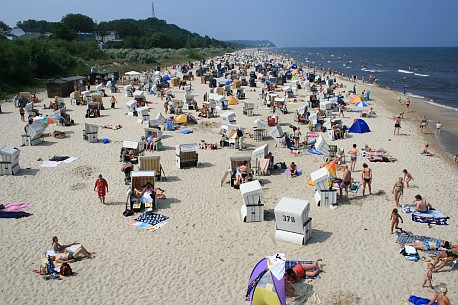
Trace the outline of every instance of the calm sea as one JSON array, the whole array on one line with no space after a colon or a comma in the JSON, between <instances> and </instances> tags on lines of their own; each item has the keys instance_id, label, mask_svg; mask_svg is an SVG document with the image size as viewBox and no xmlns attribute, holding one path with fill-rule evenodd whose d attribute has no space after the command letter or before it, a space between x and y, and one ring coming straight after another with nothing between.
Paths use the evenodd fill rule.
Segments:
<instances>
[{"instance_id":1,"label":"calm sea","mask_svg":"<svg viewBox=\"0 0 458 305\"><path fill-rule=\"evenodd\" d=\"M447 114L447 118L454 118L455 123L458 116L458 47L438 48L312 48L303 47L299 48L275 48L271 50L293 59L298 63L313 67L336 70L347 75L357 75L359 81L364 74L366 82L371 77L377 77L378 85L403 94L405 89L407 95L442 108ZM443 124L443 132L435 135L436 139L449 155L454 155L458 153L458 125L449 121ZM429 122L443 121L445 117L431 113L428 117Z\"/></svg>"},{"instance_id":2,"label":"calm sea","mask_svg":"<svg viewBox=\"0 0 458 305\"><path fill-rule=\"evenodd\" d=\"M442 48L312 48L302 47L300 48L276 48L272 50L292 58L300 63L314 67L340 71L346 75L357 75L360 81L363 74L368 83L370 75L377 77L379 85L403 93L406 89L406 94L430 103L458 112L458 47Z\"/></svg>"}]
</instances>

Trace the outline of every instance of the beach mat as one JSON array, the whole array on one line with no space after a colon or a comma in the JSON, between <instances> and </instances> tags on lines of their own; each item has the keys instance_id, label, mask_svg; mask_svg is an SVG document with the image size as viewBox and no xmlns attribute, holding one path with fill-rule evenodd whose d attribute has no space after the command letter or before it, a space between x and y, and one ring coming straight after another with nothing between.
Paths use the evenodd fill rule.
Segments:
<instances>
[{"instance_id":1,"label":"beach mat","mask_svg":"<svg viewBox=\"0 0 458 305\"><path fill-rule=\"evenodd\" d=\"M30 216L33 214L22 211L20 212L6 212L0 211L0 218L14 218L16 219Z\"/></svg>"},{"instance_id":2,"label":"beach mat","mask_svg":"<svg viewBox=\"0 0 458 305\"><path fill-rule=\"evenodd\" d=\"M406 244L413 243L417 241L423 241L436 242L439 241L439 242L443 241L435 238L425 236L411 235L404 233L400 233L397 238L396 243L401 244ZM441 252L440 251L434 250L427 250L429 251L424 251L431 255L437 255Z\"/></svg>"},{"instance_id":3,"label":"beach mat","mask_svg":"<svg viewBox=\"0 0 458 305\"><path fill-rule=\"evenodd\" d=\"M422 214L420 215L416 213L413 213L412 216L412 221L420 223L430 224L439 225L448 225L448 223L447 222L450 217L437 217L432 215L430 216L423 216L426 214Z\"/></svg>"},{"instance_id":4,"label":"beach mat","mask_svg":"<svg viewBox=\"0 0 458 305\"><path fill-rule=\"evenodd\" d=\"M420 297L411 295L408 300L411 303L415 305L420 305L429 304L430 300L425 298ZM435 302L431 305L437 305L437 302Z\"/></svg>"},{"instance_id":5,"label":"beach mat","mask_svg":"<svg viewBox=\"0 0 458 305\"><path fill-rule=\"evenodd\" d=\"M138 227L148 231L152 232L160 228L166 224L169 217L159 214L151 213L153 214L145 214L147 213L140 215L139 217L132 221L127 224L129 225Z\"/></svg>"},{"instance_id":6,"label":"beach mat","mask_svg":"<svg viewBox=\"0 0 458 305\"><path fill-rule=\"evenodd\" d=\"M312 264L315 262L313 261L288 261L288 259L285 263L285 270L289 268L294 268L296 265L301 264ZM306 276L306 279L314 279L318 278L318 274L317 276L311 277ZM317 267L312 270L308 270L311 271L316 271L318 268L318 264Z\"/></svg>"},{"instance_id":7,"label":"beach mat","mask_svg":"<svg viewBox=\"0 0 458 305\"><path fill-rule=\"evenodd\" d=\"M6 203L3 208L0 208L0 211L3 212L21 212L25 211L26 208L30 206L30 204L24 203Z\"/></svg>"}]
</instances>

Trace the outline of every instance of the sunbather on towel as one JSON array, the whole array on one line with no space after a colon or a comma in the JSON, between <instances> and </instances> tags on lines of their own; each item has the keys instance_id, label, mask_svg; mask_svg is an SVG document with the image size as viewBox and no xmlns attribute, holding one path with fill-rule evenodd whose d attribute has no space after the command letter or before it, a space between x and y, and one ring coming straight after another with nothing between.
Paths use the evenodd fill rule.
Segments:
<instances>
[{"instance_id":1,"label":"sunbather on towel","mask_svg":"<svg viewBox=\"0 0 458 305\"><path fill-rule=\"evenodd\" d=\"M408 244L405 245L410 246L411 246L418 250L428 251L429 250L444 250L451 249L451 244L447 241L440 241L435 242L429 241L416 241L416 242Z\"/></svg>"},{"instance_id":2,"label":"sunbather on towel","mask_svg":"<svg viewBox=\"0 0 458 305\"><path fill-rule=\"evenodd\" d=\"M455 244L450 247L452 248L445 251L436 256L435 260L434 260L433 264L435 268L433 272L437 272L443 268L448 262L451 262L458 259L458 244ZM440 264L437 266L438 262Z\"/></svg>"},{"instance_id":3,"label":"sunbather on towel","mask_svg":"<svg viewBox=\"0 0 458 305\"><path fill-rule=\"evenodd\" d=\"M324 272L324 270L320 268L318 264L323 259L318 259L312 264L299 264L294 267L295 268L290 268L286 269L286 276L289 281L293 283L296 283L307 276L309 277L313 277L317 275L321 272ZM315 271L310 271L313 270L316 269Z\"/></svg>"},{"instance_id":4,"label":"sunbather on towel","mask_svg":"<svg viewBox=\"0 0 458 305\"><path fill-rule=\"evenodd\" d=\"M81 247L77 249L73 252L69 252L65 251L58 253L56 253L55 260L56 262L61 263L68 263L75 262L78 257L83 256L90 258L94 258L93 254L88 251L82 246Z\"/></svg>"},{"instance_id":5,"label":"sunbather on towel","mask_svg":"<svg viewBox=\"0 0 458 305\"><path fill-rule=\"evenodd\" d=\"M381 147L377 148L373 148L369 147L366 143L364 150L367 153L387 153L387 151Z\"/></svg>"},{"instance_id":6,"label":"sunbather on towel","mask_svg":"<svg viewBox=\"0 0 458 305\"><path fill-rule=\"evenodd\" d=\"M372 162L392 162L397 161L397 159L389 156L381 155L375 156L377 155L372 155L368 157L368 160Z\"/></svg>"}]
</instances>

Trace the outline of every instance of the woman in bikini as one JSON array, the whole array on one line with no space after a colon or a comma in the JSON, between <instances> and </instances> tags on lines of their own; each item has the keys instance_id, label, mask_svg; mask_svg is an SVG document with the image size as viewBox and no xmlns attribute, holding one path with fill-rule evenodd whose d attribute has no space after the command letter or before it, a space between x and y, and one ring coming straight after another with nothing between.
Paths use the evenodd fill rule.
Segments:
<instances>
[{"instance_id":1,"label":"woman in bikini","mask_svg":"<svg viewBox=\"0 0 458 305\"><path fill-rule=\"evenodd\" d=\"M416 242L408 244L405 245L410 246L415 248L415 249L424 251L433 250L440 250L438 251L445 250L450 250L451 246L450 242L446 241L435 241L437 242L429 241L416 241Z\"/></svg>"},{"instance_id":2,"label":"woman in bikini","mask_svg":"<svg viewBox=\"0 0 458 305\"><path fill-rule=\"evenodd\" d=\"M414 179L410 173L405 169L403 169L404 177L404 179L406 183L406 187L408 188L409 186L409 182L413 180L414 180Z\"/></svg>"},{"instance_id":3,"label":"woman in bikini","mask_svg":"<svg viewBox=\"0 0 458 305\"><path fill-rule=\"evenodd\" d=\"M397 181L395 183L393 187L392 192L394 195L395 202L396 204L396 208L399 208L399 202L400 198L403 193L404 186L403 179L402 177L399 177Z\"/></svg>"},{"instance_id":4,"label":"woman in bikini","mask_svg":"<svg viewBox=\"0 0 458 305\"><path fill-rule=\"evenodd\" d=\"M371 185L372 175L372 171L365 162L362 166L363 167L361 177L362 177L363 185L362 195L364 196L365 194L366 184L367 184L369 191L370 196L371 194Z\"/></svg>"}]
</instances>

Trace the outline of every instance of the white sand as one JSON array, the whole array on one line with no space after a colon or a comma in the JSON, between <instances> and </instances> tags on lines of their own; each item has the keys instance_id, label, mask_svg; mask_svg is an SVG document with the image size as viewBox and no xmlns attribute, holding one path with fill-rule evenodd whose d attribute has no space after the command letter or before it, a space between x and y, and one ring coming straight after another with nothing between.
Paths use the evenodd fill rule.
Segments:
<instances>
[{"instance_id":1,"label":"white sand","mask_svg":"<svg viewBox=\"0 0 458 305\"><path fill-rule=\"evenodd\" d=\"M201 120L192 134L186 135L164 131L164 149L153 154L159 155L168 180L156 184L166 190L167 200L159 201L159 213L169 216L169 223L155 232L146 232L126 224L131 218L122 217L128 186L124 185L119 154L122 140L139 140L144 130L134 117L126 116L124 91L115 95L118 100L117 109L102 111L102 118L84 119L86 107L74 106L66 99L68 112L78 125L70 127L50 126L48 130L61 130L70 135L64 139L47 138L42 145L21 147L20 165L23 169L18 176L0 176L2 202L26 202L32 204L28 210L33 216L20 219L0 219L2 252L0 256L2 304L245 304L244 297L252 267L264 256L285 251L288 260L310 260L320 257L324 259L326 273L312 283L312 290L321 300L322 304L357 304L356 298L361 298L360 304L398 304L411 294L427 297L433 296L431 290L420 288L427 263L406 261L398 252L400 246L395 243L396 235L389 234L390 216L394 203L390 188L406 167L416 179L400 201L411 204L416 194L421 194L435 207L451 217L449 226L437 226L432 228L413 222L405 213L403 228L418 235L424 235L456 241L456 187L458 180L457 169L441 157L423 157L418 153L424 141L419 137L416 123L404 122L401 136L392 136L392 115L382 105L396 102L395 94L370 86L372 104L379 117L366 120L373 132L365 134L353 134L350 138L334 142L348 151L353 143L384 148L400 161L393 163L368 163L373 170L373 195L362 198L361 190L335 210L316 206L313 199L313 188L307 185L308 175L323 163L323 157L302 153L295 158L286 148L276 148L273 139L267 140L277 162L296 162L305 174L295 179L287 178L280 169L272 175L259 177L263 185L262 200L266 210L266 221L259 223L242 223L240 214L241 192L226 185L220 188L220 180L230 164L229 157L251 155L252 150L263 143L248 139L248 149L242 152L228 148L199 151L199 167L181 170L175 166L175 145L179 143L219 142L219 128L207 128L202 125L210 121L219 123L221 119ZM282 195L311 201L310 215L313 219L313 236L304 247L275 240L273 210ZM71 264L76 276L59 281L46 281L31 271L38 268L44 251L51 247L51 239L56 234L64 244L78 240L91 251L97 251L97 257ZM20 146L24 123L20 121L19 110L10 103L2 104L0 145ZM121 130L100 129L99 138L110 138L111 144L91 144L82 140L83 121L98 124L123 124ZM446 283L452 302L457 300L457 271L447 272L434 273L433 284ZM92 190L96 177L100 172L109 182L108 205L102 207ZM270 114L267 110L255 109L256 117L242 116L243 103L230 108L237 113L237 123L250 130L255 119ZM46 160L55 155L78 156L78 161L53 168L41 168L39 159ZM197 79L191 83L199 103L208 87ZM290 113L280 118L284 131L293 120L295 108L303 104L288 105ZM159 98L148 95L148 101L152 101L151 118L164 109ZM259 104L257 97L258 86L256 93L245 89L249 101ZM343 123L349 125L359 113L347 113ZM359 157L354 178L360 180L362 161ZM105 107L109 108L109 98L105 98ZM299 94L308 94L302 89Z\"/></svg>"}]
</instances>

